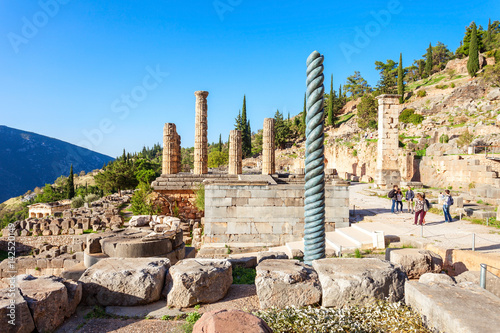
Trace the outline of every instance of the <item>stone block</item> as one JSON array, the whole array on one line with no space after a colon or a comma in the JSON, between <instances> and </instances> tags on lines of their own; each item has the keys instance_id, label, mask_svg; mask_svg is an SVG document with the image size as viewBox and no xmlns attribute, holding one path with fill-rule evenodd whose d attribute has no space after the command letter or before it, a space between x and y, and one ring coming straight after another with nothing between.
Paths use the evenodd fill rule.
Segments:
<instances>
[{"instance_id":1,"label":"stone block","mask_svg":"<svg viewBox=\"0 0 500 333\"><path fill-rule=\"evenodd\" d=\"M420 314L425 324L431 331L448 332L471 332L492 333L498 331L498 326L492 323L498 323L498 310L500 307L500 298L477 286L467 283L456 284L451 285L447 283L438 283L426 284L415 281L410 281L405 284L405 303Z\"/></svg>"},{"instance_id":2,"label":"stone block","mask_svg":"<svg viewBox=\"0 0 500 333\"><path fill-rule=\"evenodd\" d=\"M256 333L271 333L273 332L269 327L265 321L247 312L239 310L216 310L204 313L202 317L196 322L193 328L193 333L231 333L235 332Z\"/></svg>"},{"instance_id":3,"label":"stone block","mask_svg":"<svg viewBox=\"0 0 500 333\"><path fill-rule=\"evenodd\" d=\"M272 307L283 308L287 306L292 306L301 307L314 304L319 303L321 298L321 288L317 274L314 270L297 260L286 260L273 259L262 261L256 268L257 273L255 283L261 309Z\"/></svg>"},{"instance_id":4,"label":"stone block","mask_svg":"<svg viewBox=\"0 0 500 333\"><path fill-rule=\"evenodd\" d=\"M443 260L439 255L427 250L408 248L402 249L386 249L386 260L392 262L392 263L401 265L403 270L407 275L409 279L415 279L426 273L437 273L441 272L443 265Z\"/></svg>"},{"instance_id":5,"label":"stone block","mask_svg":"<svg viewBox=\"0 0 500 333\"><path fill-rule=\"evenodd\" d=\"M88 305L96 305L107 306L111 305L120 306L132 306L151 303L159 300L164 283L166 272L170 265L168 259L163 260L156 258L109 258L102 259L86 270L84 274L80 277L79 281L83 282L83 296L82 301Z\"/></svg>"},{"instance_id":6,"label":"stone block","mask_svg":"<svg viewBox=\"0 0 500 333\"><path fill-rule=\"evenodd\" d=\"M404 296L404 285L406 278L406 274L397 267L388 262L373 258L358 259L354 258L345 258L339 259L334 258L330 259L313 260L312 266L318 274L322 289L323 294L322 301L322 306L327 307L342 307L349 304L360 304L371 298L382 299L386 298L391 302L400 301Z\"/></svg>"},{"instance_id":7,"label":"stone block","mask_svg":"<svg viewBox=\"0 0 500 333\"><path fill-rule=\"evenodd\" d=\"M276 252L266 251L262 251L257 253L257 264L260 264L262 261L272 259L288 259L288 255L283 252Z\"/></svg>"},{"instance_id":8,"label":"stone block","mask_svg":"<svg viewBox=\"0 0 500 333\"><path fill-rule=\"evenodd\" d=\"M213 303L223 298L227 293L232 282L232 267L230 262L226 260L208 259L185 259L171 267L166 277L165 286L163 293L166 297L168 306L179 308L182 307L188 307L200 303Z\"/></svg>"}]
</instances>

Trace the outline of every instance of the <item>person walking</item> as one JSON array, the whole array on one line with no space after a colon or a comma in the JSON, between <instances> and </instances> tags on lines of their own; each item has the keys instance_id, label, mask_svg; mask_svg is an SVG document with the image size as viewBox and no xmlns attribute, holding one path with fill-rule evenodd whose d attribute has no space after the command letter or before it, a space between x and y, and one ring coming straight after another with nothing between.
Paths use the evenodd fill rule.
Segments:
<instances>
[{"instance_id":1,"label":"person walking","mask_svg":"<svg viewBox=\"0 0 500 333\"><path fill-rule=\"evenodd\" d=\"M425 201L422 194L421 193L417 193L415 203L415 214L414 225L418 224L423 225L423 219L425 215L424 206L425 205Z\"/></svg>"},{"instance_id":2,"label":"person walking","mask_svg":"<svg viewBox=\"0 0 500 333\"><path fill-rule=\"evenodd\" d=\"M392 201L391 212L394 213L395 213L394 208L395 210L396 202L396 196L398 188L398 186L397 185L393 185L393 189L388 193L388 199L389 197Z\"/></svg>"},{"instance_id":3,"label":"person walking","mask_svg":"<svg viewBox=\"0 0 500 333\"><path fill-rule=\"evenodd\" d=\"M422 224L426 224L425 219L426 214L430 208L430 204L428 200L426 199L425 194L426 193L422 193L422 198L424 202L422 221L421 225Z\"/></svg>"},{"instance_id":4,"label":"person walking","mask_svg":"<svg viewBox=\"0 0 500 333\"><path fill-rule=\"evenodd\" d=\"M449 190L445 190L445 192L443 200L443 211L445 218L445 222L452 222L452 218L450 212L450 206L454 204L454 201L452 196L451 195Z\"/></svg>"},{"instance_id":5,"label":"person walking","mask_svg":"<svg viewBox=\"0 0 500 333\"><path fill-rule=\"evenodd\" d=\"M398 189L396 193L396 210L398 213L402 213L403 211L403 204L402 199L403 201L403 195L401 189Z\"/></svg>"},{"instance_id":6,"label":"person walking","mask_svg":"<svg viewBox=\"0 0 500 333\"><path fill-rule=\"evenodd\" d=\"M408 212L409 213L413 213L415 212L414 207L414 202L415 196L414 192L411 187L411 186L408 185L408 189L405 194L405 198L407 202Z\"/></svg>"}]
</instances>

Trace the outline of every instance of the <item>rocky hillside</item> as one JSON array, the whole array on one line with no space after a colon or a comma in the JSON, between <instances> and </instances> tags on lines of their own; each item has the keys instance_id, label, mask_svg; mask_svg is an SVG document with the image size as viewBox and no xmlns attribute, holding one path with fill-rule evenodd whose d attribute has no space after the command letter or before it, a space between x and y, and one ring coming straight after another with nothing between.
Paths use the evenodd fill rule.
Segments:
<instances>
[{"instance_id":1,"label":"rocky hillside","mask_svg":"<svg viewBox=\"0 0 500 333\"><path fill-rule=\"evenodd\" d=\"M0 135L2 142L0 149L0 203L12 197L20 195L38 186L43 186L47 183L52 183L61 175L68 175L71 163L73 164L74 172L78 173L82 171L88 172L101 167L113 158L63 141L41 135L4 126L0 126Z\"/></svg>"}]
</instances>

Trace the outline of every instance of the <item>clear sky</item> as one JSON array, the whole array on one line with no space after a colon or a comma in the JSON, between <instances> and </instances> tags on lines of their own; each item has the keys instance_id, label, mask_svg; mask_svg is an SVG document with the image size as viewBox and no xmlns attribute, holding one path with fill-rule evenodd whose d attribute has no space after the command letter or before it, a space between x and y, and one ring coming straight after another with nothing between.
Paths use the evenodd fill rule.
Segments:
<instances>
[{"instance_id":1,"label":"clear sky","mask_svg":"<svg viewBox=\"0 0 500 333\"><path fill-rule=\"evenodd\" d=\"M397 59L402 51L405 67L423 55L429 43L443 42L453 51L457 48L467 25L473 20L486 27L489 16L500 13L499 0L473 1L294 1L207 0L203 1L59 0L1 0L0 8L0 124L49 136L80 145L114 157L120 155L123 149L133 152L162 141L162 130L164 122L174 122L182 139L182 147L190 147L194 144L195 90L208 90L208 142L217 142L220 132L226 141L246 93L248 114L253 131L262 128L263 119L274 115L276 109L294 115L302 111L305 82L306 58L314 49L325 55L326 86L329 90L329 77L333 73L335 90L357 69L374 86L379 78L374 66L376 60Z\"/></svg>"}]
</instances>

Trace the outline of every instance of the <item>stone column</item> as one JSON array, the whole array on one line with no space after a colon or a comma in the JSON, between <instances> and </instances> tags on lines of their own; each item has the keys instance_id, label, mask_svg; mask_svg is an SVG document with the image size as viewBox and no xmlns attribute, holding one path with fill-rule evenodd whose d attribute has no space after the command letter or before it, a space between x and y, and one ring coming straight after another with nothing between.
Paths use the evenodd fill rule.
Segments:
<instances>
[{"instance_id":1,"label":"stone column","mask_svg":"<svg viewBox=\"0 0 500 333\"><path fill-rule=\"evenodd\" d=\"M194 174L208 174L208 152L207 129L207 97L209 93L206 91L195 91L196 101L195 130L194 157Z\"/></svg>"},{"instance_id":2,"label":"stone column","mask_svg":"<svg viewBox=\"0 0 500 333\"><path fill-rule=\"evenodd\" d=\"M263 140L262 163L262 174L270 175L275 173L275 153L274 130L274 118L265 118L263 128Z\"/></svg>"},{"instance_id":3,"label":"stone column","mask_svg":"<svg viewBox=\"0 0 500 333\"><path fill-rule=\"evenodd\" d=\"M393 95L385 94L377 97L378 101L378 139L377 170L376 181L379 186L383 188L389 188L395 185L399 185L401 180L401 175L398 160L400 158L399 139L399 116L401 108L399 104L399 95Z\"/></svg>"},{"instance_id":4,"label":"stone column","mask_svg":"<svg viewBox=\"0 0 500 333\"><path fill-rule=\"evenodd\" d=\"M238 174L242 174L242 138L241 131L237 130L231 130L229 140L229 164L228 173L233 175Z\"/></svg>"},{"instance_id":5,"label":"stone column","mask_svg":"<svg viewBox=\"0 0 500 333\"><path fill-rule=\"evenodd\" d=\"M163 131L163 151L162 170L162 174L175 174L179 172L180 154L180 137L176 131L176 125L172 123L165 123Z\"/></svg>"}]
</instances>

